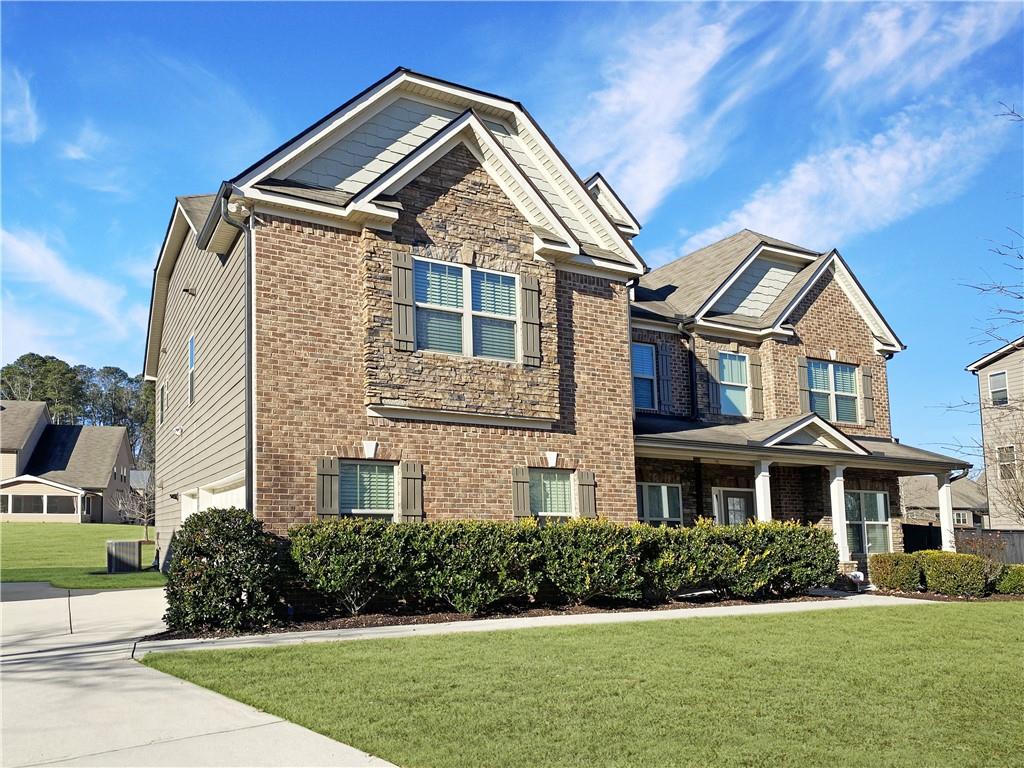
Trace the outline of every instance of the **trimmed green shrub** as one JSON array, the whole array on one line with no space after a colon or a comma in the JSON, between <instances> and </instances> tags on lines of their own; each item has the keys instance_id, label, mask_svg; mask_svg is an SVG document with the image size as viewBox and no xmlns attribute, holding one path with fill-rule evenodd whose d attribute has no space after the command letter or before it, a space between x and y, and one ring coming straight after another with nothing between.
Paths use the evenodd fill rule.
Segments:
<instances>
[{"instance_id":1,"label":"trimmed green shrub","mask_svg":"<svg viewBox=\"0 0 1024 768\"><path fill-rule=\"evenodd\" d=\"M977 555L930 550L916 553L922 568L925 588L932 592L949 596L982 597L987 591L989 570L985 559Z\"/></svg>"},{"instance_id":2,"label":"trimmed green shrub","mask_svg":"<svg viewBox=\"0 0 1024 768\"><path fill-rule=\"evenodd\" d=\"M544 576L571 604L579 604L599 597L628 600L637 600L642 596L643 578L640 572L640 566L645 529L638 524L624 525L603 520L571 519L563 523L549 523L540 529L543 544Z\"/></svg>"},{"instance_id":3,"label":"trimmed green shrub","mask_svg":"<svg viewBox=\"0 0 1024 768\"><path fill-rule=\"evenodd\" d=\"M759 599L794 596L812 588L828 586L834 581L838 567L838 554L831 532L826 529L789 522L774 521L740 526L720 526L721 536L734 550L738 557L734 573L728 574L723 591L730 596L745 599Z\"/></svg>"},{"instance_id":4,"label":"trimmed green shrub","mask_svg":"<svg viewBox=\"0 0 1024 768\"><path fill-rule=\"evenodd\" d=\"M271 621L278 603L280 570L277 560L277 545L274 539L263 531L262 523L251 516L245 509L210 509L190 515L175 534L171 543L171 562L166 589L167 607L165 621L170 629L255 629L267 626Z\"/></svg>"},{"instance_id":5,"label":"trimmed green shrub","mask_svg":"<svg viewBox=\"0 0 1024 768\"><path fill-rule=\"evenodd\" d=\"M410 526L397 526L390 521L354 518L325 519L295 527L289 531L291 557L302 577L309 587L353 615L359 614L369 602L381 595L400 592L401 583L417 565L414 559L416 548L410 545Z\"/></svg>"},{"instance_id":6,"label":"trimmed green shrub","mask_svg":"<svg viewBox=\"0 0 1024 768\"><path fill-rule=\"evenodd\" d=\"M916 554L898 553L880 553L869 556L869 578L874 585L882 589L909 593L918 591L922 585L922 570L920 562Z\"/></svg>"},{"instance_id":7,"label":"trimmed green shrub","mask_svg":"<svg viewBox=\"0 0 1024 768\"><path fill-rule=\"evenodd\" d=\"M673 528L663 527L640 529L642 552L639 570L643 583L643 596L649 601L661 602L684 591L704 588L723 593L736 573L739 556L722 535L721 528L706 520L700 520L694 528Z\"/></svg>"},{"instance_id":8,"label":"trimmed green shrub","mask_svg":"<svg viewBox=\"0 0 1024 768\"><path fill-rule=\"evenodd\" d=\"M541 543L536 523L532 521L518 522L446 521L428 522L416 527L415 547L422 559L417 581L419 596L426 601L443 603L461 613L479 613L490 607L517 599L534 597L541 582Z\"/></svg>"},{"instance_id":9,"label":"trimmed green shrub","mask_svg":"<svg viewBox=\"0 0 1024 768\"><path fill-rule=\"evenodd\" d=\"M996 582L995 591L1000 594L1020 595L1024 595L1024 565L1008 565L1005 569L1000 579Z\"/></svg>"}]
</instances>

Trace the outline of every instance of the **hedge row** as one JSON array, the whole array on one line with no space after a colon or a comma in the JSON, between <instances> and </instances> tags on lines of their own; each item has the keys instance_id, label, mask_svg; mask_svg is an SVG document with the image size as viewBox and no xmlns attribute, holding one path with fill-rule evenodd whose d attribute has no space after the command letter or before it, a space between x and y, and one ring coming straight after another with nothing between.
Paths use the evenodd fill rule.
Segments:
<instances>
[{"instance_id":1,"label":"hedge row","mask_svg":"<svg viewBox=\"0 0 1024 768\"><path fill-rule=\"evenodd\" d=\"M910 554L892 553L871 555L869 563L869 575L872 583L881 588L903 592L927 591L949 596L981 597L995 592L1001 594L1024 594L1024 566L1002 564L975 554L961 554L942 551L928 550Z\"/></svg>"},{"instance_id":2,"label":"hedge row","mask_svg":"<svg viewBox=\"0 0 1024 768\"><path fill-rule=\"evenodd\" d=\"M778 522L729 527L703 522L692 528L657 528L580 519L544 526L531 522L441 521L410 525L363 519L324 519L291 529L287 549L278 548L259 523L242 510L210 510L190 516L174 538L174 559L168 575L168 626L177 629L263 627L271 621L290 572L313 593L323 609L357 614L373 602L385 600L424 609L453 609L462 613L480 613L500 606L531 601L541 594L563 605L598 600L657 603L685 591L708 589L723 597L754 599L791 596L834 581L838 556L829 530Z\"/></svg>"}]
</instances>

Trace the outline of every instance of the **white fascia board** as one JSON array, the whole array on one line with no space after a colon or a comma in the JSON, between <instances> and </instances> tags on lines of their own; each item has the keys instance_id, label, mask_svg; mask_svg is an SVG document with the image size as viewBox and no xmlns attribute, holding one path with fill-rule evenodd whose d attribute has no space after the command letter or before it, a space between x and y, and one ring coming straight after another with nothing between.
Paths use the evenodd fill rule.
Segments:
<instances>
[{"instance_id":1,"label":"white fascia board","mask_svg":"<svg viewBox=\"0 0 1024 768\"><path fill-rule=\"evenodd\" d=\"M1018 349L1024 349L1024 336L1023 336L994 351L989 353L967 366L965 370L971 372L976 373L991 364L997 361L1002 357Z\"/></svg>"},{"instance_id":2,"label":"white fascia board","mask_svg":"<svg viewBox=\"0 0 1024 768\"><path fill-rule=\"evenodd\" d=\"M40 483L62 490L82 495L85 489L65 484L49 479L31 475L21 475L0 481L0 487L22 482Z\"/></svg>"},{"instance_id":3,"label":"white fascia board","mask_svg":"<svg viewBox=\"0 0 1024 768\"><path fill-rule=\"evenodd\" d=\"M159 345L161 340L169 281L187 233L192 228L180 204L176 201L172 219L160 251L154 273L144 366L144 372L146 380L155 380L157 375L155 368L158 358ZM158 302L156 295L159 286L163 288L163 298Z\"/></svg>"},{"instance_id":4,"label":"white fascia board","mask_svg":"<svg viewBox=\"0 0 1024 768\"><path fill-rule=\"evenodd\" d=\"M776 446L787 438L811 426L818 428L842 446L859 455L870 455L870 452L813 412L788 427L760 442L765 447Z\"/></svg>"},{"instance_id":5,"label":"white fascia board","mask_svg":"<svg viewBox=\"0 0 1024 768\"><path fill-rule=\"evenodd\" d=\"M641 319L631 318L631 328L641 330L648 330L663 333L667 333L675 335L683 335L677 324L664 321L664 322L646 319Z\"/></svg>"},{"instance_id":6,"label":"white fascia board","mask_svg":"<svg viewBox=\"0 0 1024 768\"><path fill-rule=\"evenodd\" d=\"M762 340L769 337L781 339L794 336L793 331L783 328L772 328L757 330L704 319L694 323L693 330L711 335L723 336L745 340Z\"/></svg>"},{"instance_id":7,"label":"white fascia board","mask_svg":"<svg viewBox=\"0 0 1024 768\"><path fill-rule=\"evenodd\" d=\"M641 226L609 184L600 173L595 173L584 183L588 191L595 188L609 199L615 208L615 212L622 224L613 219L612 223L634 236L639 234Z\"/></svg>"},{"instance_id":8,"label":"white fascia board","mask_svg":"<svg viewBox=\"0 0 1024 768\"><path fill-rule=\"evenodd\" d=\"M388 227L399 218L395 210L374 206L368 207L361 217L347 216L345 209L313 201L307 201L267 192L253 188L246 193L246 201L252 202L256 211L289 215L299 212L304 214L301 218L334 227L359 232L364 223L369 227L373 218L373 224Z\"/></svg>"}]
</instances>

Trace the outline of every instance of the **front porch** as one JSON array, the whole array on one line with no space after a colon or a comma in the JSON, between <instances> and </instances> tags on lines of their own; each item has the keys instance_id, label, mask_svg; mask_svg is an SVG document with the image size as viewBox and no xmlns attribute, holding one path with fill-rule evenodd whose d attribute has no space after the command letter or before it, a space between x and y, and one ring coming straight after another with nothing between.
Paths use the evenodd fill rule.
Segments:
<instances>
[{"instance_id":1,"label":"front porch","mask_svg":"<svg viewBox=\"0 0 1024 768\"><path fill-rule=\"evenodd\" d=\"M955 551L953 508L950 484L955 471L968 467L964 462L883 439L865 438L854 441L812 413L796 418L728 425L711 425L662 419L638 420L636 427L636 466L639 519L655 524L691 525L700 517L710 518L721 524L741 524L748 520L785 520L831 528L839 554L841 571L866 570L870 554L903 551L903 541L899 478L904 475L934 475L943 550Z\"/></svg>"}]
</instances>

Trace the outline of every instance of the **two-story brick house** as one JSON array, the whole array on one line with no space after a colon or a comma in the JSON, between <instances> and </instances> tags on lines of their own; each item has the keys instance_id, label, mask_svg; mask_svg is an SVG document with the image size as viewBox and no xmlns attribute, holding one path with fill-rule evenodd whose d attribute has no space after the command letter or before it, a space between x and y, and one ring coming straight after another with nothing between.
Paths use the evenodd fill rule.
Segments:
<instances>
[{"instance_id":1,"label":"two-story brick house","mask_svg":"<svg viewBox=\"0 0 1024 768\"><path fill-rule=\"evenodd\" d=\"M1010 342L970 364L966 369L977 376L982 433L982 449L985 467L985 481L988 498L988 528L1009 530L1024 530L1024 336Z\"/></svg>"},{"instance_id":2,"label":"two-story brick house","mask_svg":"<svg viewBox=\"0 0 1024 768\"><path fill-rule=\"evenodd\" d=\"M900 548L899 525L888 521L899 474L950 474L961 462L898 444L890 436L885 363L902 346L837 253L818 254L746 231L651 273L632 244L640 225L601 175L582 180L519 103L399 69L222 185L216 195L178 198L156 268L145 371L158 387L156 482L159 544L166 559L170 534L189 512L213 505L244 504L276 532L323 514L379 515L399 521L466 517L497 519L578 515L687 524L702 513L729 522L774 516L836 526L846 562L845 541Z\"/></svg>"}]
</instances>

